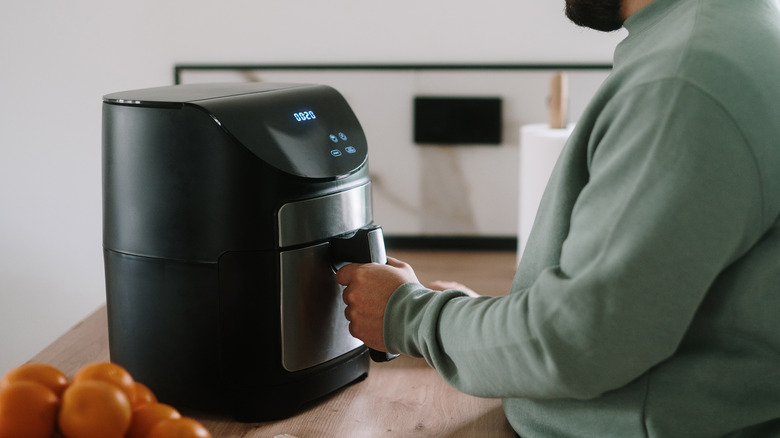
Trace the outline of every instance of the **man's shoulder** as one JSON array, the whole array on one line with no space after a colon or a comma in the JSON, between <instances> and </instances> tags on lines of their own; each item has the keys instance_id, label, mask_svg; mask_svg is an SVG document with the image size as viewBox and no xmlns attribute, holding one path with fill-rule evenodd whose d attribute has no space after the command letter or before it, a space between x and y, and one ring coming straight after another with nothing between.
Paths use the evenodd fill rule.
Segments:
<instances>
[{"instance_id":1,"label":"man's shoulder","mask_svg":"<svg viewBox=\"0 0 780 438\"><path fill-rule=\"evenodd\" d=\"M756 87L763 93L776 93L780 96L780 85L776 79L780 66L780 12L774 0L756 0L744 2L717 0L695 0L699 7L695 8L690 33L686 39L679 41L679 63L675 74L704 88L745 89Z\"/></svg>"}]
</instances>

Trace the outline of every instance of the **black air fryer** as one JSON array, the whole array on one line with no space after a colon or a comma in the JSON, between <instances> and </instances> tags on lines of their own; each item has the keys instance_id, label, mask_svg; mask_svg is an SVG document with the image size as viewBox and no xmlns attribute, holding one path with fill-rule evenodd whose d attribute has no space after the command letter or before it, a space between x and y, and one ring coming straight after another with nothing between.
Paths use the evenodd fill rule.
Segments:
<instances>
[{"instance_id":1,"label":"black air fryer","mask_svg":"<svg viewBox=\"0 0 780 438\"><path fill-rule=\"evenodd\" d=\"M344 98L333 88L311 85L253 83L184 85L120 92L103 97L103 166L104 250L111 360L127 368L137 380L148 385L161 401L176 405L228 413L243 421L257 421L290 416L305 403L367 376L370 355L363 343L350 336L335 270L346 262L386 261L381 229L373 224L366 140L359 123Z\"/></svg>"}]
</instances>

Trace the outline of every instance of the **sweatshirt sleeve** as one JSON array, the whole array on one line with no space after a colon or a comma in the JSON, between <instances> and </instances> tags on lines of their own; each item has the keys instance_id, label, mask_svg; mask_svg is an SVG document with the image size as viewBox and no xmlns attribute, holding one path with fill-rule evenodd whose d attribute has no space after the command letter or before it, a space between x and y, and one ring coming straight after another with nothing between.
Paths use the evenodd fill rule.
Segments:
<instances>
[{"instance_id":1,"label":"sweatshirt sleeve","mask_svg":"<svg viewBox=\"0 0 780 438\"><path fill-rule=\"evenodd\" d=\"M573 139L588 142L588 181L570 208L569 230L560 252L560 260L541 271L528 288L513 291L509 296L470 298L454 291L435 292L416 284L405 284L392 295L385 313L385 342L390 350L423 357L453 386L466 393L487 397L575 398L586 399L627 384L675 352L701 302L718 275L757 239L761 223L760 183L753 156L730 116L703 92L680 81L670 80L646 84L616 98L602 110L587 139Z\"/></svg>"}]
</instances>

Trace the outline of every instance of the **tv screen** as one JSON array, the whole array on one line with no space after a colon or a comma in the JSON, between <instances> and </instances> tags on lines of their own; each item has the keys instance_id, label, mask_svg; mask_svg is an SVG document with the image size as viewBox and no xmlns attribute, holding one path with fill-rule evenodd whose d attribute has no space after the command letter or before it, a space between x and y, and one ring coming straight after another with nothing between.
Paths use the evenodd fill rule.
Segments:
<instances>
[{"instance_id":1,"label":"tv screen","mask_svg":"<svg viewBox=\"0 0 780 438\"><path fill-rule=\"evenodd\" d=\"M501 143L502 123L502 100L498 97L427 97L419 96L414 98L414 142L420 144L487 144L496 145Z\"/></svg>"}]
</instances>

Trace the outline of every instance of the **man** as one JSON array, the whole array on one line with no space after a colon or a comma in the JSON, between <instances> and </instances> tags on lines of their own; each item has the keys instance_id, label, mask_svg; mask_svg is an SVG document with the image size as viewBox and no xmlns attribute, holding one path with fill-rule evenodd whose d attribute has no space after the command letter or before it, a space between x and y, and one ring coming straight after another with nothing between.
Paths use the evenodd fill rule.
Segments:
<instances>
[{"instance_id":1,"label":"man","mask_svg":"<svg viewBox=\"0 0 780 438\"><path fill-rule=\"evenodd\" d=\"M472 395L502 398L508 420L522 437L755 437L780 436L780 14L775 0L567 0L567 15L576 23L606 31L624 26L630 35L616 48L613 71L582 116L553 172L509 296L473 298L458 290L434 291L419 284L410 266L390 258L388 265L349 265L338 271L351 332L372 348L424 357L452 386Z\"/></svg>"}]
</instances>

